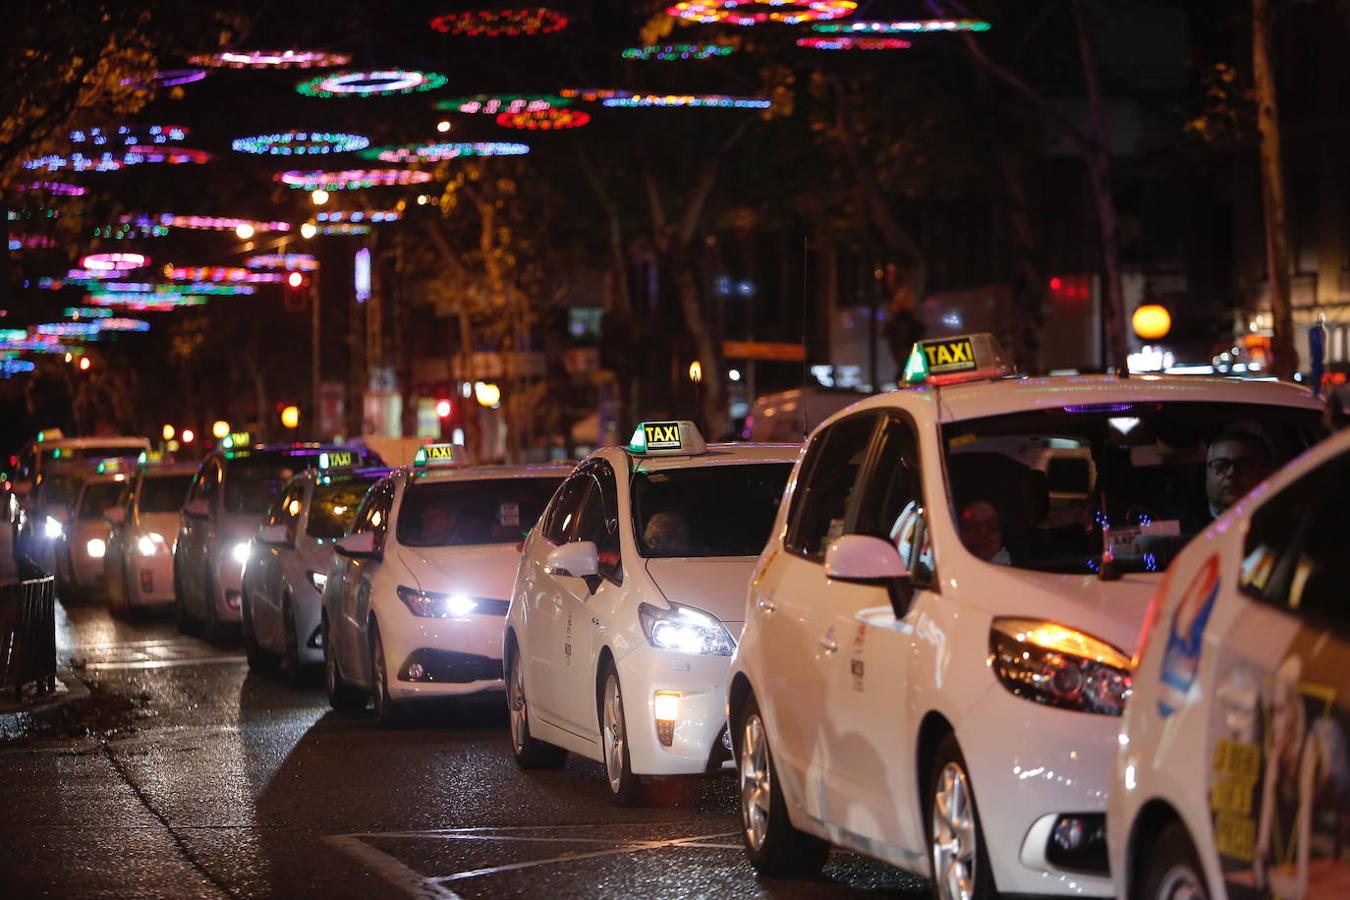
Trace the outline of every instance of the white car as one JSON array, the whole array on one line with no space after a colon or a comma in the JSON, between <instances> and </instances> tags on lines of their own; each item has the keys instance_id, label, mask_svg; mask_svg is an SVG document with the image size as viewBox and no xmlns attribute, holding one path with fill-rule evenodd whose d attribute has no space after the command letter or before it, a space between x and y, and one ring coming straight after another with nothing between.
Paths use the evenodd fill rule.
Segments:
<instances>
[{"instance_id":1,"label":"white car","mask_svg":"<svg viewBox=\"0 0 1350 900\"><path fill-rule=\"evenodd\" d=\"M373 486L360 507L351 533L335 542L336 559L323 591L321 632L327 693L334 708L362 708L370 698L380 723L393 722L407 702L503 690L501 647L502 624L520 556L520 544L568 470L557 466L457 466L451 445L428 445L411 467L399 469Z\"/></svg>"},{"instance_id":2,"label":"white car","mask_svg":"<svg viewBox=\"0 0 1350 900\"><path fill-rule=\"evenodd\" d=\"M1112 896L1103 831L1119 721L1130 687L1130 653L1163 568L1209 513L1205 463L1212 438L1240 423L1261 431L1278 463L1299 453L1321 434L1317 401L1293 385L1210 379L1094 376L1010 377L996 342L986 334L920 343L905 370L910 387L863 401L823 422L803 452L749 589L747 623L733 665L728 708L740 769L744 842L751 862L764 873L810 872L821 867L831 842L931 877L942 899L1006 893Z\"/></svg>"},{"instance_id":3,"label":"white car","mask_svg":"<svg viewBox=\"0 0 1350 900\"><path fill-rule=\"evenodd\" d=\"M104 566L109 530L105 513L122 505L129 487L128 474L120 472L88 475L82 482L63 525L61 537L55 551L55 577L58 594L68 600L79 594L89 595L100 594L105 584Z\"/></svg>"},{"instance_id":4,"label":"white car","mask_svg":"<svg viewBox=\"0 0 1350 900\"><path fill-rule=\"evenodd\" d=\"M304 665L323 663L320 622L322 593L334 556L334 542L349 532L365 494L378 480L389 474L389 468L355 468L354 453L334 451L320 456L319 471L308 471L293 478L273 501L255 537L242 577L242 636L250 665L255 668L280 657L290 677L297 677Z\"/></svg>"},{"instance_id":5,"label":"white car","mask_svg":"<svg viewBox=\"0 0 1350 900\"><path fill-rule=\"evenodd\" d=\"M1350 556L1345 515L1350 506L1350 432L1340 432L1271 478L1217 520L1174 561L1150 609L1122 729L1108 817L1108 839L1115 888L1120 898L1220 898L1231 897L1344 898L1350 895Z\"/></svg>"},{"instance_id":6,"label":"white car","mask_svg":"<svg viewBox=\"0 0 1350 900\"><path fill-rule=\"evenodd\" d=\"M193 464L169 464L147 463L134 476L124 503L105 514L109 524L108 542L103 561L109 608L123 614L146 607L160 607L173 603L173 545L181 511L197 466Z\"/></svg>"},{"instance_id":7,"label":"white car","mask_svg":"<svg viewBox=\"0 0 1350 900\"><path fill-rule=\"evenodd\" d=\"M777 509L798 445L706 445L690 421L640 424L627 448L601 448L581 463L553 499L539 525L526 541L507 619L504 650L514 753L522 767L561 765L567 750L604 763L610 790L620 805L639 800L642 776L698 774L717 768L730 756L724 704L729 660L744 621L746 583Z\"/></svg>"}]
</instances>

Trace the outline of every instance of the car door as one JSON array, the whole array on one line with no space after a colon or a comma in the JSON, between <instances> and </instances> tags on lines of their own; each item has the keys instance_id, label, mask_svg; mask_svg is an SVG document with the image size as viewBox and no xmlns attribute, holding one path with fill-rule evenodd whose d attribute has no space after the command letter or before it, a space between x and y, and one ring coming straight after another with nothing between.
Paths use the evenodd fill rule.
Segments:
<instances>
[{"instance_id":1,"label":"car door","mask_svg":"<svg viewBox=\"0 0 1350 900\"><path fill-rule=\"evenodd\" d=\"M913 657L911 644L922 593L936 584L927 532L917 436L913 422L894 409L885 414L878 439L856 491L855 504L845 526L847 532L884 538L896 544L917 588L906 615L897 619L888 587L830 581L819 601L827 648L823 647L831 674L821 731L827 767L826 818L831 824L891 847L921 848L923 837L913 832L914 815L905 815L917 803L913 736L917 726L906 698L907 666Z\"/></svg>"},{"instance_id":2,"label":"car door","mask_svg":"<svg viewBox=\"0 0 1350 900\"><path fill-rule=\"evenodd\" d=\"M344 631L339 645L342 670L347 677L365 684L369 683L369 661L367 628L374 580L384 564L383 555L385 548L390 516L396 494L396 483L392 477L381 480L368 495L355 530L374 533L376 554L373 558L348 560L344 575L343 608L340 614Z\"/></svg>"},{"instance_id":3,"label":"car door","mask_svg":"<svg viewBox=\"0 0 1350 900\"><path fill-rule=\"evenodd\" d=\"M202 615L205 610L206 577L209 566L209 545L212 528L211 516L190 516L184 513L182 517L183 524L175 561L185 598L193 615ZM222 472L219 460L212 457L200 470L190 486L187 503L196 500L204 502L208 510L214 513Z\"/></svg>"},{"instance_id":4,"label":"car door","mask_svg":"<svg viewBox=\"0 0 1350 900\"><path fill-rule=\"evenodd\" d=\"M823 564L828 545L844 532L856 483L874 438L880 415L871 411L844 418L815 433L803 459L788 515L784 549L762 574L749 615L757 617L764 657L761 675L767 682L754 686L771 730L771 740L778 767L793 785L810 815L820 820L824 815L821 795L826 773L824 736L821 727L827 715L832 667L843 640L829 613L839 593L853 598L857 587L825 579Z\"/></svg>"},{"instance_id":5,"label":"car door","mask_svg":"<svg viewBox=\"0 0 1350 900\"><path fill-rule=\"evenodd\" d=\"M284 634L281 613L282 580L286 557L294 552L293 547L263 543L255 540L246 569L246 580L253 588L251 598L254 628L264 646L273 648L284 646ZM297 525L305 487L303 483L292 483L273 500L263 518L263 526L281 525L285 527L287 538L293 546L297 533Z\"/></svg>"}]
</instances>

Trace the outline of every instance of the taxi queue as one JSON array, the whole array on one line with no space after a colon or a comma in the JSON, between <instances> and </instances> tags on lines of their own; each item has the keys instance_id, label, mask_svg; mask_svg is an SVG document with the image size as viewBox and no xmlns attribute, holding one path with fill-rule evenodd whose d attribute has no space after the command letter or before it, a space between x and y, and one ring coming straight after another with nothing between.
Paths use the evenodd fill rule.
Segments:
<instances>
[{"instance_id":1,"label":"taxi queue","mask_svg":"<svg viewBox=\"0 0 1350 900\"><path fill-rule=\"evenodd\" d=\"M59 534L51 554L64 588L102 587L115 611L171 602L182 625L200 624L211 638L238 622L251 667L322 665L329 701L391 723L419 700L495 691L506 697L514 758L523 769L560 767L571 752L600 762L616 803L641 803L649 779L736 770L746 856L762 875L814 875L836 845L929 877L943 900L1018 894L1167 898L1350 896L1350 602L1343 510L1350 501L1350 432L1323 442L1319 403L1306 389L1284 383L1157 376L1016 376L992 336L972 335L917 343L896 392L868 398L825 420L802 445L707 444L691 421L641 422L626 447L601 448L574 467L470 465L452 445L423 446L410 467L390 468L360 447L255 445L237 435L193 472L174 465L100 466L59 513L34 490L20 536Z\"/></svg>"}]
</instances>

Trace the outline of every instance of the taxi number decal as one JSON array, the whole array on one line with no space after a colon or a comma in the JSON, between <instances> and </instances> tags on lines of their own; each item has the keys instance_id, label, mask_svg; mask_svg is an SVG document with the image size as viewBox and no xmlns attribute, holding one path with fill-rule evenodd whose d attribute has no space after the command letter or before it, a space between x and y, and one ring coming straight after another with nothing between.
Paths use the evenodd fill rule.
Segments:
<instances>
[{"instance_id":1,"label":"taxi number decal","mask_svg":"<svg viewBox=\"0 0 1350 900\"><path fill-rule=\"evenodd\" d=\"M507 502L499 504L499 510L498 519L500 527L519 527L520 519L519 504Z\"/></svg>"},{"instance_id":2,"label":"taxi number decal","mask_svg":"<svg viewBox=\"0 0 1350 900\"><path fill-rule=\"evenodd\" d=\"M453 459L453 447L444 445L439 446L435 445L429 445L425 448L428 459L439 459L448 460Z\"/></svg>"},{"instance_id":3,"label":"taxi number decal","mask_svg":"<svg viewBox=\"0 0 1350 900\"><path fill-rule=\"evenodd\" d=\"M935 373L967 370L976 368L972 342L969 337L947 341L927 343L922 345L930 372Z\"/></svg>"},{"instance_id":4,"label":"taxi number decal","mask_svg":"<svg viewBox=\"0 0 1350 900\"><path fill-rule=\"evenodd\" d=\"M681 447L679 422L644 423L644 432L648 450L677 449Z\"/></svg>"}]
</instances>

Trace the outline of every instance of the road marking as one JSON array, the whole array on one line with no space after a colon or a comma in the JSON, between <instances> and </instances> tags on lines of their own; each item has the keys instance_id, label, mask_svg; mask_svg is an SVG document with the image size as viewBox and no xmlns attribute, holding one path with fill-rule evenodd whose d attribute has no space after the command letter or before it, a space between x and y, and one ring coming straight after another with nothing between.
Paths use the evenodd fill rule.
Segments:
<instances>
[{"instance_id":1,"label":"road marking","mask_svg":"<svg viewBox=\"0 0 1350 900\"><path fill-rule=\"evenodd\" d=\"M424 877L394 857L374 848L353 835L337 835L322 838L326 842L356 859L395 886L402 889L411 896L421 900L461 900L458 894Z\"/></svg>"}]
</instances>

